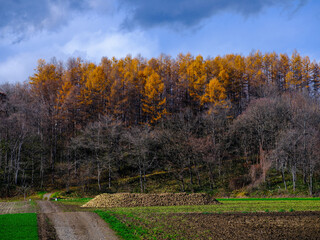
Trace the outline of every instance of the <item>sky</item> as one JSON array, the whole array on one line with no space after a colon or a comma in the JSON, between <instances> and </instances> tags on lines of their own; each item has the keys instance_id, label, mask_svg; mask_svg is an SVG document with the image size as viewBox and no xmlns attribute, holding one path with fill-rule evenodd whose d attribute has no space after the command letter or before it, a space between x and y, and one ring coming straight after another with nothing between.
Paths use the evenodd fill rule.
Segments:
<instances>
[{"instance_id":1,"label":"sky","mask_svg":"<svg viewBox=\"0 0 320 240\"><path fill-rule=\"evenodd\" d=\"M38 59L44 59L48 62L54 57L65 62L71 57L80 57L85 60L99 64L102 57L115 57L120 58L130 54L134 57L140 54L145 58L158 57L161 53L175 57L180 53L200 54L205 58L232 53L246 56L254 51L284 53L291 55L295 49L303 56L308 56L313 60L320 61L320 0L314 0L8 0L0 0L0 84L7 83L20 83L28 81L28 77L34 74Z\"/></svg>"}]
</instances>

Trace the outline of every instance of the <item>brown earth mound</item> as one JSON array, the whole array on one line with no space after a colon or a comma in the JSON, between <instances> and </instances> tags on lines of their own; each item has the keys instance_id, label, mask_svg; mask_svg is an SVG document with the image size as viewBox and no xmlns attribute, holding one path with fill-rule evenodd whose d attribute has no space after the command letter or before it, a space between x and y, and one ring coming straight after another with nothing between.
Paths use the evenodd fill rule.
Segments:
<instances>
[{"instance_id":1,"label":"brown earth mound","mask_svg":"<svg viewBox=\"0 0 320 240\"><path fill-rule=\"evenodd\" d=\"M81 207L127 207L150 206L165 206L188 205L204 205L215 204L219 203L218 201L209 195L204 193L196 193L192 194L180 193L173 193L151 194L127 193L120 193L116 194L102 194L97 196L93 199Z\"/></svg>"}]
</instances>

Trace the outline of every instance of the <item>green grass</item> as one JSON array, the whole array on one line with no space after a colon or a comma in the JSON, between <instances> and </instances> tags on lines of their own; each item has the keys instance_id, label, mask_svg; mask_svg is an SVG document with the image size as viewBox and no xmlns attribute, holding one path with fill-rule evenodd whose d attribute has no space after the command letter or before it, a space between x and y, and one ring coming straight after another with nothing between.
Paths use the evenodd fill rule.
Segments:
<instances>
[{"instance_id":1,"label":"green grass","mask_svg":"<svg viewBox=\"0 0 320 240\"><path fill-rule=\"evenodd\" d=\"M74 202L85 203L93 199L94 198L69 198L65 199L58 199L58 201L65 202Z\"/></svg>"},{"instance_id":2,"label":"green grass","mask_svg":"<svg viewBox=\"0 0 320 240\"><path fill-rule=\"evenodd\" d=\"M67 198L65 199L57 199L57 201L67 205L75 205L80 206L84 204L93 199L94 198ZM51 201L55 201L54 199Z\"/></svg>"},{"instance_id":3,"label":"green grass","mask_svg":"<svg viewBox=\"0 0 320 240\"><path fill-rule=\"evenodd\" d=\"M146 233L146 230L141 227L136 226L131 224L130 226L127 225L121 222L118 218L114 216L114 213L107 211L96 210L95 212L103 219L109 224L110 228L114 230L117 234L119 236L123 239L130 239L134 240L137 239L141 239L137 236L140 236Z\"/></svg>"},{"instance_id":4,"label":"green grass","mask_svg":"<svg viewBox=\"0 0 320 240\"><path fill-rule=\"evenodd\" d=\"M0 215L0 239L3 240L38 240L38 232L37 217L35 213L25 213L23 214L10 214Z\"/></svg>"},{"instance_id":5,"label":"green grass","mask_svg":"<svg viewBox=\"0 0 320 240\"><path fill-rule=\"evenodd\" d=\"M48 193L45 191L41 191L37 193L37 197L40 199L43 199L44 194Z\"/></svg>"},{"instance_id":6,"label":"green grass","mask_svg":"<svg viewBox=\"0 0 320 240\"><path fill-rule=\"evenodd\" d=\"M56 198L60 196L61 192L55 192L49 197L52 198Z\"/></svg>"},{"instance_id":7,"label":"green grass","mask_svg":"<svg viewBox=\"0 0 320 240\"><path fill-rule=\"evenodd\" d=\"M320 198L318 197L313 197L315 198L309 197L311 198L219 198L216 200L221 201L320 201Z\"/></svg>"}]
</instances>

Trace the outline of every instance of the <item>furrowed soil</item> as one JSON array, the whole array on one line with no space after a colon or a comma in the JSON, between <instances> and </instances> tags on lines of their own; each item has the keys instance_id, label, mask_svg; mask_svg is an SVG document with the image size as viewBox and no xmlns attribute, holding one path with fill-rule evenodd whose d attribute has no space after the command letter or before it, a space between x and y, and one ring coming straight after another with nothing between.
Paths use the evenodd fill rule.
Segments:
<instances>
[{"instance_id":1,"label":"furrowed soil","mask_svg":"<svg viewBox=\"0 0 320 240\"><path fill-rule=\"evenodd\" d=\"M36 211L36 210L35 206L31 205L29 201L19 201L17 202L0 202L0 214L5 214L24 213L35 213Z\"/></svg>"},{"instance_id":2,"label":"furrowed soil","mask_svg":"<svg viewBox=\"0 0 320 240\"><path fill-rule=\"evenodd\" d=\"M307 240L320 239L320 212L297 212L289 213L227 213L219 214L215 213L211 214L199 213L186 213L154 214L143 218L149 223L144 226L136 220L135 224L142 226L147 229L160 229L157 234L157 239L168 239L168 236L174 236L174 239L255 239L259 240L266 239L303 239Z\"/></svg>"},{"instance_id":3,"label":"furrowed soil","mask_svg":"<svg viewBox=\"0 0 320 240\"><path fill-rule=\"evenodd\" d=\"M108 225L96 214L92 212L64 212L64 209L52 202L48 201L37 201L40 213L38 218L39 224L39 231L40 239L49 239L72 240L83 240L102 239L113 240L118 239L113 231L109 229Z\"/></svg>"}]
</instances>

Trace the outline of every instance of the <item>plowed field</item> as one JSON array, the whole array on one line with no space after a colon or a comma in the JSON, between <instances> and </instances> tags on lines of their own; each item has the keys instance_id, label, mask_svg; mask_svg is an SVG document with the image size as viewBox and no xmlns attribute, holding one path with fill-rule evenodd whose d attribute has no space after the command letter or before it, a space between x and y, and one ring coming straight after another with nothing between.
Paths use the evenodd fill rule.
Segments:
<instances>
[{"instance_id":1,"label":"plowed field","mask_svg":"<svg viewBox=\"0 0 320 240\"><path fill-rule=\"evenodd\" d=\"M121 222L125 222L127 226L135 226L134 229L144 229L141 233L140 238L143 239L204 239L255 239L259 240L268 239L303 239L307 240L320 239L320 212L273 212L271 213L184 213L133 214L113 213Z\"/></svg>"},{"instance_id":2,"label":"plowed field","mask_svg":"<svg viewBox=\"0 0 320 240\"><path fill-rule=\"evenodd\" d=\"M36 212L36 210L34 206L29 203L31 202L25 201L21 201L17 202L0 202L0 214L4 214L21 213L32 213Z\"/></svg>"},{"instance_id":3,"label":"plowed field","mask_svg":"<svg viewBox=\"0 0 320 240\"><path fill-rule=\"evenodd\" d=\"M239 214L201 214L197 213L193 214L172 214L155 217L151 215L148 219L149 223L153 223L156 227L158 221L162 221L159 218L165 217L165 223L162 227L166 229L166 233L173 236L177 234L181 236L175 238L177 239L262 239L310 239L320 239L320 212L300 212L298 213L261 213ZM165 235L162 237L158 236L158 239L166 239Z\"/></svg>"}]
</instances>

